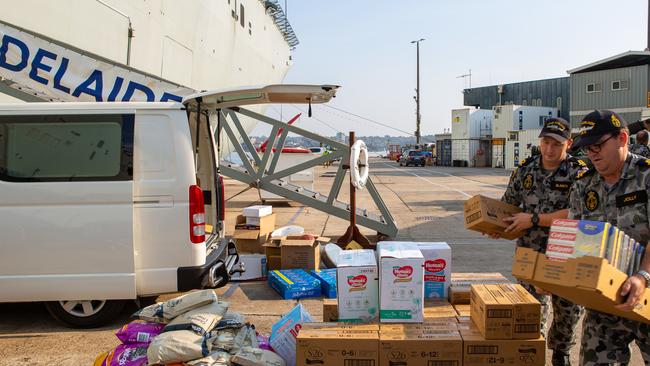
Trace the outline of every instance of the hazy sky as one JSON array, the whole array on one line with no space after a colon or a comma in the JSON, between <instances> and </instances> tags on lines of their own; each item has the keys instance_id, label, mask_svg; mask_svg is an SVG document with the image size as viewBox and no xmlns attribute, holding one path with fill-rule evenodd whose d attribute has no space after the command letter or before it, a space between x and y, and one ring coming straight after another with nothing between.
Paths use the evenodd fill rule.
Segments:
<instances>
[{"instance_id":1,"label":"hazy sky","mask_svg":"<svg viewBox=\"0 0 650 366\"><path fill-rule=\"evenodd\" d=\"M412 133L415 127L416 47L410 41L425 37L420 46L420 74L422 134L438 133L451 126L451 109L462 106L462 89L468 86L468 80L456 77L472 70L472 87L566 76L567 70L630 50L642 50L646 47L647 29L647 0L546 0L542 1L488 0L287 0L289 20L300 41L293 55L294 63L284 83L329 83L342 85L337 97L330 105ZM353 129L360 135L400 135L400 132L376 125L323 106L313 106L314 116L333 127L326 127L323 123L303 117L298 125L328 136ZM282 111L285 120L298 111L294 108L285 106ZM276 117L280 110L274 106L267 114Z\"/></svg>"}]
</instances>

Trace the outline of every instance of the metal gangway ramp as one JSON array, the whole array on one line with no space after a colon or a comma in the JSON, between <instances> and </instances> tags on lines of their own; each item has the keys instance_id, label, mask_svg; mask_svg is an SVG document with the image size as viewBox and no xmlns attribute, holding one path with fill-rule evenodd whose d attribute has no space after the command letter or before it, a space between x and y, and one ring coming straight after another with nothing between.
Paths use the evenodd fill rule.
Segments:
<instances>
[{"instance_id":1,"label":"metal gangway ramp","mask_svg":"<svg viewBox=\"0 0 650 366\"><path fill-rule=\"evenodd\" d=\"M346 176L347 164L349 160L349 146L344 144L242 107L246 105L278 103L302 104L325 103L334 96L338 86L328 85L272 85L255 89L243 89L215 94L207 92L201 99L194 96L196 105L186 105L191 110L195 109L217 114L215 139L221 145L231 146L243 164L226 161L222 155L219 170L223 175L247 184L251 188L266 191L316 209L345 220L350 219L350 204L337 199ZM332 147L334 151L327 155L315 156L310 160L282 170L276 168L289 132ZM384 236L395 237L398 230L394 220L370 177L365 185L379 213L373 212L367 209L357 208L356 217L358 224L373 230ZM329 192L322 193L289 182L289 177L293 174L318 166L338 158L342 159ZM270 125L271 129L267 146L263 152L258 152L254 147L243 123L244 118L249 124L251 119L264 124Z\"/></svg>"}]
</instances>

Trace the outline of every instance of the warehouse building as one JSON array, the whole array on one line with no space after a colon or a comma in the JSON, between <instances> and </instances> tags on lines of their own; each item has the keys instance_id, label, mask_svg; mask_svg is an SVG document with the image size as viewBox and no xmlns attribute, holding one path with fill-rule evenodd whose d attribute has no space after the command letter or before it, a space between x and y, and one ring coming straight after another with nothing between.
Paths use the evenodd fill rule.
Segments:
<instances>
[{"instance_id":1,"label":"warehouse building","mask_svg":"<svg viewBox=\"0 0 650 366\"><path fill-rule=\"evenodd\" d=\"M650 62L650 51L630 51L580 67L568 71L570 78L571 103L570 120L572 127L577 127L584 116L595 109L611 109L618 113L629 123L640 119L645 109L650 107L650 96L649 92L650 76L649 68Z\"/></svg>"},{"instance_id":2,"label":"warehouse building","mask_svg":"<svg viewBox=\"0 0 650 366\"><path fill-rule=\"evenodd\" d=\"M569 121L571 103L570 92L570 77L556 78L497 85L488 86L466 89L463 90L464 99L463 104L466 106L472 106L483 109L490 110L495 106L512 104L526 106L541 106L557 108L559 116Z\"/></svg>"}]
</instances>

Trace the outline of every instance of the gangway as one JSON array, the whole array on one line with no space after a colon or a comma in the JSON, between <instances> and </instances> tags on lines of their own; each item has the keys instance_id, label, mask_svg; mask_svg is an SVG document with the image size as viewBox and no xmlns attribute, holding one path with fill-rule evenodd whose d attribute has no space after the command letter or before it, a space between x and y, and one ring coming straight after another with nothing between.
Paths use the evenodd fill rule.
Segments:
<instances>
[{"instance_id":1,"label":"gangway","mask_svg":"<svg viewBox=\"0 0 650 366\"><path fill-rule=\"evenodd\" d=\"M207 94L194 105L186 105L191 110L200 110L204 113L217 113L217 122L216 141L228 141L234 148L242 163L235 164L222 158L219 168L222 174L246 184L250 187L270 192L314 208L345 220L350 218L350 205L337 199L346 176L346 164L349 160L349 147L342 143L242 107L248 104L261 104L278 102L289 103L326 103L334 96L338 86L328 85L273 85L262 88L240 90L214 94ZM333 151L329 154L318 156L289 168L277 171L276 168L289 132L332 147ZM371 229L382 235L393 237L397 234L397 228L394 220L370 177L366 185L368 192L380 213L372 212L367 209L357 208L356 217L358 224ZM293 174L318 166L339 158L341 160L332 185L326 194L319 192L288 182L288 178ZM254 147L249 136L242 125L241 116L272 126L267 147L263 152L258 152ZM247 152L253 157L250 161Z\"/></svg>"}]
</instances>

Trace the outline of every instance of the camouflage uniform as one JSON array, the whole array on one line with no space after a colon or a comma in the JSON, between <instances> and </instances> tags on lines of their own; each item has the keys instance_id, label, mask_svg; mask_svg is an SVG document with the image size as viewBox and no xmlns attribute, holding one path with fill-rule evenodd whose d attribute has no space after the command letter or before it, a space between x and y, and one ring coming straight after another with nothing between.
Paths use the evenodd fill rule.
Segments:
<instances>
[{"instance_id":1,"label":"camouflage uniform","mask_svg":"<svg viewBox=\"0 0 650 366\"><path fill-rule=\"evenodd\" d=\"M641 144L635 143L637 144L630 144L629 148L629 152L646 158L650 158L650 149L647 145Z\"/></svg>"},{"instance_id":2,"label":"camouflage uniform","mask_svg":"<svg viewBox=\"0 0 650 366\"><path fill-rule=\"evenodd\" d=\"M541 165L541 155L526 159L513 173L502 201L522 208L525 213L532 213L545 214L568 208L570 189L577 175L584 174L589 170L583 160L568 156L554 172L546 172ZM547 338L549 349L565 354L576 344L574 330L579 319L583 312L583 308L557 296L553 295L551 300L547 295L538 294L531 285L521 283L525 288L539 300L542 305L542 332ZM518 239L517 246L531 248L539 252L545 253L549 232L549 227L533 227L528 229L525 235ZM554 318L549 331L548 319L552 302Z\"/></svg>"},{"instance_id":3,"label":"camouflage uniform","mask_svg":"<svg viewBox=\"0 0 650 366\"><path fill-rule=\"evenodd\" d=\"M650 240L650 228L648 220L650 216L650 204L647 193L650 186L650 160L633 154L628 154L620 180L610 188L606 187L599 174L593 168L577 179L570 197L570 218L610 222L639 242L645 244ZM580 358L583 365L613 365L618 363L627 364L630 358L629 344L636 340L646 365L650 364L650 325L591 310L588 310L585 316Z\"/></svg>"}]
</instances>

